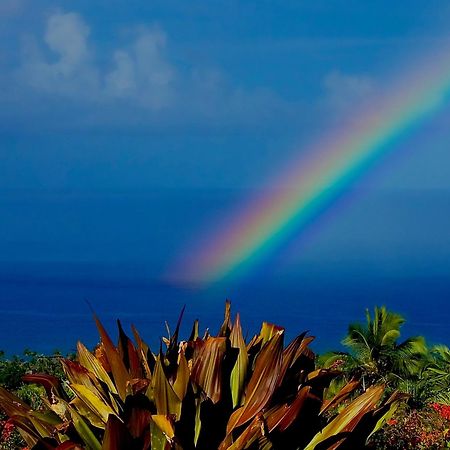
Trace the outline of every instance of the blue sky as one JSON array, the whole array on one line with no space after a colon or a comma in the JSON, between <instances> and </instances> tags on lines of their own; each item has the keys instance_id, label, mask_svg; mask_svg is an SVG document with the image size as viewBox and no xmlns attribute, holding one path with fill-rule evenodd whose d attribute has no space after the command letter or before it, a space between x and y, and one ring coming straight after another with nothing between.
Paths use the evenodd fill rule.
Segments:
<instances>
[{"instance_id":1,"label":"blue sky","mask_svg":"<svg viewBox=\"0 0 450 450\"><path fill-rule=\"evenodd\" d=\"M130 262L151 260L154 274L209 226L232 214L236 204L249 196L248 191L267 186L274 172L310 142L333 126L359 102L382 91L389 79L428 51L448 47L450 36L446 35L450 8L444 1L372 2L356 1L248 1L100 1L1 0L0 13L0 193L3 216L0 239L1 261L59 261ZM289 244L282 270L293 273L307 261L328 261L331 267L344 260L349 268L362 262L396 272L407 263L443 274L448 269L450 176L449 119L450 108L446 108L401 141L392 156L351 188L357 192L336 214L331 211L305 249L301 240ZM233 190L228 196L216 193L221 189ZM206 191L213 199L203 200ZM138 197L148 192L151 198Z\"/></svg>"}]
</instances>

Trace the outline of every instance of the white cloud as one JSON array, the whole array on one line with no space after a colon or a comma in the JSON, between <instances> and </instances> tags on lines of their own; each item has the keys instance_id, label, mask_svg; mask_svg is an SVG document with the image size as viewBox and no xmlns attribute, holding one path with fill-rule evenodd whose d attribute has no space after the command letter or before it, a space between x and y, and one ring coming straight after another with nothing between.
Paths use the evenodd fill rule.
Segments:
<instances>
[{"instance_id":1,"label":"white cloud","mask_svg":"<svg viewBox=\"0 0 450 450\"><path fill-rule=\"evenodd\" d=\"M374 88L374 82L370 77L363 75L352 75L343 73L337 70L334 70L325 77L323 82L326 93L325 96L324 103L329 107L336 110L344 110L356 104L354 103L360 103L373 94Z\"/></svg>"},{"instance_id":2,"label":"white cloud","mask_svg":"<svg viewBox=\"0 0 450 450\"><path fill-rule=\"evenodd\" d=\"M231 84L221 71L193 65L190 69L181 70L170 60L167 35L158 26L138 27L134 30L134 36L127 44L113 45L109 52L99 58L90 39L90 28L82 17L74 12L58 12L48 17L42 38L31 37L26 41L18 73L18 89L26 99L27 105L31 105L33 95L38 94L37 104L44 104L51 113L61 109L69 111L75 103L83 109L79 120L96 125L101 121L142 124L152 122L182 123L205 122L251 124L262 118L268 118L287 107L286 103L269 90L261 88L247 89ZM27 113L31 113L31 107L27 107ZM64 97L68 102L59 102Z\"/></svg>"},{"instance_id":3,"label":"white cloud","mask_svg":"<svg viewBox=\"0 0 450 450\"><path fill-rule=\"evenodd\" d=\"M25 48L23 62L20 72L22 80L36 90L71 96L89 96L95 93L99 83L98 72L91 62L91 56L88 46L89 28L80 16L75 13L57 13L49 17L44 37L44 41L48 50L52 53L52 57L45 57L34 40L29 41Z\"/></svg>"},{"instance_id":4,"label":"white cloud","mask_svg":"<svg viewBox=\"0 0 450 450\"><path fill-rule=\"evenodd\" d=\"M114 50L112 57L113 67L109 70L101 67L96 58L89 41L90 29L81 16L76 13L55 13L48 18L45 31L40 48L35 39L30 39L26 45L20 73L21 78L31 89L49 94L57 94L85 101L91 101L110 104L116 100L132 102L136 105L153 110L158 110L169 105L173 96L172 83L175 78L175 70L168 61L166 54L166 35L157 28L139 30L136 39L126 48Z\"/></svg>"},{"instance_id":5,"label":"white cloud","mask_svg":"<svg viewBox=\"0 0 450 450\"><path fill-rule=\"evenodd\" d=\"M143 30L129 49L115 51L114 56L115 66L112 71L106 74L105 81L105 94L117 98L127 98L142 106L154 109L159 109L170 104L173 94L173 82L175 78L175 70L168 61L165 54L166 46L166 35L160 30L155 29L151 30Z\"/></svg>"}]
</instances>

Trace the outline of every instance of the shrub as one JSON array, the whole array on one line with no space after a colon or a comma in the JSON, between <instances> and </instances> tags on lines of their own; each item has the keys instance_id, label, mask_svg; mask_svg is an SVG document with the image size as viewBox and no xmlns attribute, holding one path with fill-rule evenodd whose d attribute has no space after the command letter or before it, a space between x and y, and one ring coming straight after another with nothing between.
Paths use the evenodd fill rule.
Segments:
<instances>
[{"instance_id":1,"label":"shrub","mask_svg":"<svg viewBox=\"0 0 450 450\"><path fill-rule=\"evenodd\" d=\"M406 407L400 409L397 413L395 417L387 421L387 426L377 432L372 439L372 445L378 450L438 450L449 448L450 444L448 433L450 424L448 412L448 406L437 404L433 404L419 410Z\"/></svg>"},{"instance_id":2,"label":"shrub","mask_svg":"<svg viewBox=\"0 0 450 450\"><path fill-rule=\"evenodd\" d=\"M302 333L284 348L284 328L264 322L260 333L245 343L238 314L232 324L229 304L227 302L224 321L216 337L207 333L201 338L197 321L187 341L179 341L180 318L173 334L163 339L165 349L153 354L134 327L134 344L118 322L119 334L118 345L114 344L99 320L95 318L101 341L92 354L79 342L76 361L61 360L72 398L63 389L57 377L42 374L26 375L25 381L42 384L46 392L42 410L38 412L7 390L0 388L0 404L15 424L30 447L56 449L64 442L64 448L152 450L185 449L287 449L350 449L363 448L370 433L377 430L405 397L396 393L383 402L384 386L380 384L371 387L361 394L352 397L360 385L352 380L328 400L324 400L325 389L341 373L335 369L315 369L315 354L308 347L313 338Z\"/></svg>"}]
</instances>

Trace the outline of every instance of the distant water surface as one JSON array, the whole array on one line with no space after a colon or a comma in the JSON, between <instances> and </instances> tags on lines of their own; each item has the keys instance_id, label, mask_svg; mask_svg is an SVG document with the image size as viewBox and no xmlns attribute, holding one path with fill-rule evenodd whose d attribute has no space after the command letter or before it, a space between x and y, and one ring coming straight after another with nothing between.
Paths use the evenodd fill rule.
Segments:
<instances>
[{"instance_id":1,"label":"distant water surface","mask_svg":"<svg viewBox=\"0 0 450 450\"><path fill-rule=\"evenodd\" d=\"M256 332L262 319L286 326L288 340L305 329L318 336L314 347L320 351L338 347L350 321L364 320L364 308L382 304L405 315L407 321L403 335L423 334L432 342L450 343L450 261L450 196L444 192L366 192L329 211L309 231L290 242L274 258L275 264L237 283L216 284L200 289L163 283L161 276L181 253L186 251L186 245L230 216L241 198L248 197L248 193L227 190L206 192L193 190L140 193L40 193L26 192L0 193L0 348L14 354L28 348L45 352L74 350L78 338L91 347L98 341L88 301L114 335L115 319L120 318L127 329L133 322L154 349L159 347L159 338L165 333L164 320L174 327L180 309L187 304L182 333L187 336L194 318L200 318L202 330L208 325L213 333L220 327L224 300L231 297L234 312L241 311L244 330L250 334Z\"/></svg>"},{"instance_id":2,"label":"distant water surface","mask_svg":"<svg viewBox=\"0 0 450 450\"><path fill-rule=\"evenodd\" d=\"M245 332L251 334L257 332L262 320L266 320L283 325L287 330L287 340L304 330L308 330L317 337L314 347L320 351L338 347L350 321L364 320L364 308L383 304L404 314L408 320L403 334L423 334L432 342L450 342L450 309L447 302L450 297L450 285L446 279L420 279L336 280L318 279L291 285L272 283L246 284L230 292L223 288L216 287L205 291L180 288L162 284L123 280L118 277L100 282L65 280L39 281L35 280L1 281L0 290L2 305L0 311L1 347L9 353L16 353L28 348L44 352L53 352L56 348L65 352L73 350L78 339L91 346L97 342L97 334L87 300L110 331L116 336L115 321L119 317L127 330L133 322L153 348L159 348L159 338L165 334L165 320L173 328L183 304L187 305L182 330L186 338L194 319L200 319L201 329L209 327L214 334L220 326L223 314L223 302L228 293L233 302L233 312L240 311Z\"/></svg>"}]
</instances>

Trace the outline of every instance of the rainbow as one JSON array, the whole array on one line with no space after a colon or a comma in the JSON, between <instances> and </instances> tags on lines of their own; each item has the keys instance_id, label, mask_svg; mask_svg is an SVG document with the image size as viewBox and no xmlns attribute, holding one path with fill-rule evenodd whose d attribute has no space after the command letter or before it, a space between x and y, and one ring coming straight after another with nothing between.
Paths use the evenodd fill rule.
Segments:
<instances>
[{"instance_id":1,"label":"rainbow","mask_svg":"<svg viewBox=\"0 0 450 450\"><path fill-rule=\"evenodd\" d=\"M269 185L284 187L253 198L225 224L188 252L189 256L177 265L175 278L198 283L209 283L245 273L295 233L299 233L335 200L337 190L344 188L366 173L380 157L395 149L395 142L445 105L450 92L450 51L438 57L426 59L402 74L381 96L348 115L345 121L345 127L334 128L311 146L299 152L299 156L275 177Z\"/></svg>"}]
</instances>

